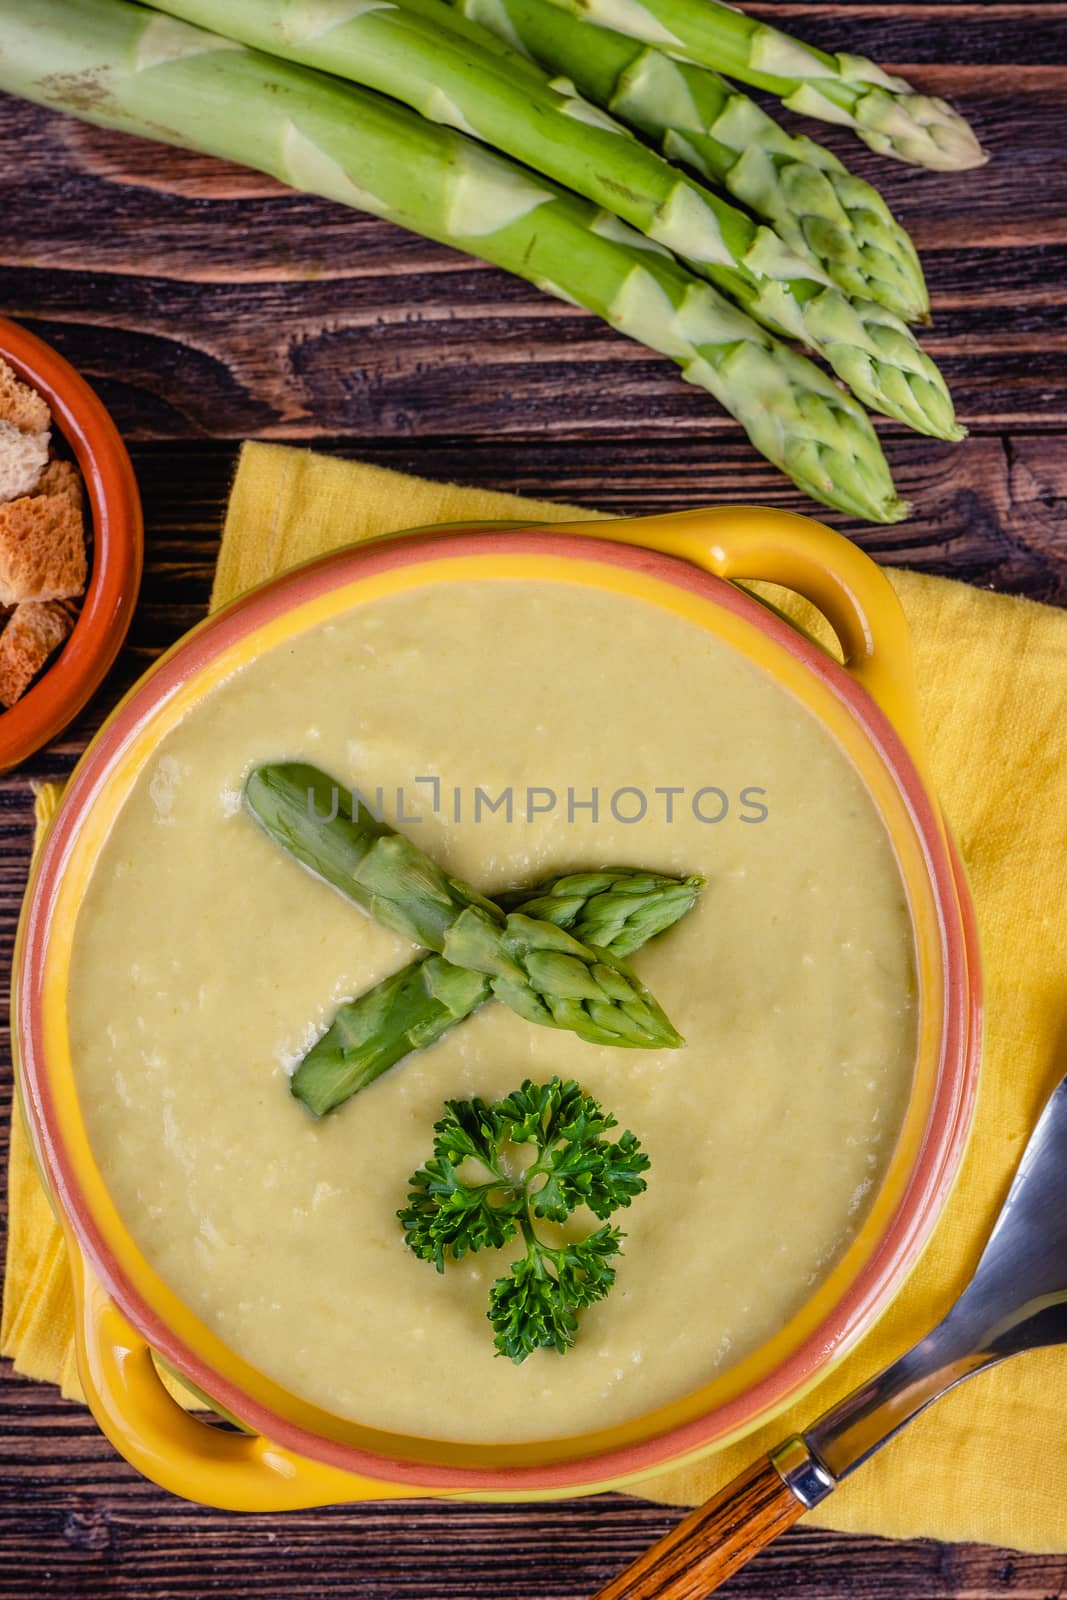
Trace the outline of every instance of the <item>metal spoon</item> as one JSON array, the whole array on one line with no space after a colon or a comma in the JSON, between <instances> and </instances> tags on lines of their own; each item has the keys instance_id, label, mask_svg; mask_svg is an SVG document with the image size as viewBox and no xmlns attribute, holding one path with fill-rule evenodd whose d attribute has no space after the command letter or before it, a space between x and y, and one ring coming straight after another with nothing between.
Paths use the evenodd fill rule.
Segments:
<instances>
[{"instance_id":1,"label":"metal spoon","mask_svg":"<svg viewBox=\"0 0 1067 1600\"><path fill-rule=\"evenodd\" d=\"M702 1600L848 1476L917 1415L963 1380L1021 1351L1067 1343L1067 1076L1051 1095L1025 1150L1008 1195L972 1279L947 1316L906 1354L826 1413L805 1434L786 1441L691 1514L595 1596L593 1600Z\"/></svg>"}]
</instances>

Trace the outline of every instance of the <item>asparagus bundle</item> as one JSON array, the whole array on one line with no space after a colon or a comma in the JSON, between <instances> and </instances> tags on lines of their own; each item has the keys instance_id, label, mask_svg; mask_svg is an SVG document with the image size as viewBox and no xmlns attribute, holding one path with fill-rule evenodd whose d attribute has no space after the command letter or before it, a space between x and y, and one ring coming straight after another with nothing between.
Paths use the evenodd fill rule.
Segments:
<instances>
[{"instance_id":1,"label":"asparagus bundle","mask_svg":"<svg viewBox=\"0 0 1067 1600\"><path fill-rule=\"evenodd\" d=\"M544 0L452 0L456 14L493 32L503 42L523 48L542 68L570 79L581 95L656 142L668 159L684 161L773 225L784 242L798 252L808 251L845 295L876 301L909 322L928 320L929 300L918 255L908 235L874 187L851 173L831 152L806 137L789 135L754 101L710 71L668 57L655 48L606 27L591 27Z\"/></svg>"},{"instance_id":2,"label":"asparagus bundle","mask_svg":"<svg viewBox=\"0 0 1067 1600\"><path fill-rule=\"evenodd\" d=\"M471 133L591 199L693 265L771 331L799 340L823 356L863 403L926 434L953 440L962 437L944 379L901 320L875 302L850 302L829 282L804 246L801 257L769 229L690 179L585 100L533 80L527 68L511 74L507 59L458 38L448 27L449 9L441 3L439 23L429 22L431 0L421 0L419 14L393 6L341 12L341 20L326 25L314 0L229 0L220 18L215 0L156 0L162 9L193 22L215 22L245 44L333 73L398 99L431 119Z\"/></svg>"},{"instance_id":3,"label":"asparagus bundle","mask_svg":"<svg viewBox=\"0 0 1067 1600\"><path fill-rule=\"evenodd\" d=\"M290 1080L291 1091L315 1116L322 1116L353 1096L410 1053L430 1046L492 997L488 977L456 966L437 954L421 957L339 1009L329 1029L305 1055ZM567 875L533 889L495 896L502 911L517 911L567 930L578 940L624 959L690 911L703 884L700 878L677 879L635 870L619 870Z\"/></svg>"},{"instance_id":4,"label":"asparagus bundle","mask_svg":"<svg viewBox=\"0 0 1067 1600\"><path fill-rule=\"evenodd\" d=\"M256 767L245 784L245 802L253 817L271 837L299 861L392 931L445 957L449 964L488 977L490 992L530 1022L569 1030L595 1044L647 1048L676 1048L683 1043L656 1002L613 954L584 944L553 923L503 910L461 881L449 876L410 841L346 796L326 773L302 763L277 763Z\"/></svg>"},{"instance_id":5,"label":"asparagus bundle","mask_svg":"<svg viewBox=\"0 0 1067 1600\"><path fill-rule=\"evenodd\" d=\"M712 68L732 78L777 95L789 109L825 121L849 126L876 152L937 170L967 169L982 164L986 157L967 122L942 99L916 93L905 80L889 75L870 60L843 52L829 55L718 0L570 0L550 0L560 9L652 44L669 56Z\"/></svg>"},{"instance_id":6,"label":"asparagus bundle","mask_svg":"<svg viewBox=\"0 0 1067 1600\"><path fill-rule=\"evenodd\" d=\"M780 345L752 320L662 251L580 198L382 97L269 57L122 0L0 0L0 87L106 126L205 151L272 173L286 183L368 211L499 265L562 299L593 311L621 331L678 363L687 380L708 390L742 423L754 445L816 499L874 521L893 522L905 514L869 420L860 408L812 363Z\"/></svg>"}]
</instances>

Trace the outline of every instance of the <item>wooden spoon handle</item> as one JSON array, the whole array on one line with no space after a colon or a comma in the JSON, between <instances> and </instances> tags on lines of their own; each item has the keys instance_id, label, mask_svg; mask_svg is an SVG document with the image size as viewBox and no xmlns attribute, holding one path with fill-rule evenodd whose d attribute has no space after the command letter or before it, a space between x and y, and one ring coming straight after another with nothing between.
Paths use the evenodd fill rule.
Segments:
<instances>
[{"instance_id":1,"label":"wooden spoon handle","mask_svg":"<svg viewBox=\"0 0 1067 1600\"><path fill-rule=\"evenodd\" d=\"M708 1502L692 1511L671 1531L598 1592L592 1600L702 1600L801 1517L806 1508L785 1483L769 1457L762 1458L739 1475Z\"/></svg>"}]
</instances>

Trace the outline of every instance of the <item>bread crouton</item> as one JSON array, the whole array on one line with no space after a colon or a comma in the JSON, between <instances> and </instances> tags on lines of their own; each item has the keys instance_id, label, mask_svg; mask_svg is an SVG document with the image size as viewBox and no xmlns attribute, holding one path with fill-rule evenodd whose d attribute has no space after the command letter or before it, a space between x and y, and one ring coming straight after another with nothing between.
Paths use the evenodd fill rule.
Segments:
<instances>
[{"instance_id":1,"label":"bread crouton","mask_svg":"<svg viewBox=\"0 0 1067 1600\"><path fill-rule=\"evenodd\" d=\"M52 494L65 496L74 508L80 511L83 505L84 496L81 476L74 463L59 458L48 461L33 492L36 496Z\"/></svg>"},{"instance_id":2,"label":"bread crouton","mask_svg":"<svg viewBox=\"0 0 1067 1600\"><path fill-rule=\"evenodd\" d=\"M0 419L6 420L21 432L27 434L46 434L50 427L51 417L47 402L36 390L18 378L12 368L0 356Z\"/></svg>"},{"instance_id":3,"label":"bread crouton","mask_svg":"<svg viewBox=\"0 0 1067 1600\"><path fill-rule=\"evenodd\" d=\"M0 636L0 704L7 708L18 700L52 655L67 638L73 628L73 620L60 604L28 602L16 606Z\"/></svg>"},{"instance_id":4,"label":"bread crouton","mask_svg":"<svg viewBox=\"0 0 1067 1600\"><path fill-rule=\"evenodd\" d=\"M23 433L12 423L0 417L0 502L6 502L29 494L37 489L48 460L49 446L49 434L47 430L41 433Z\"/></svg>"},{"instance_id":5,"label":"bread crouton","mask_svg":"<svg viewBox=\"0 0 1067 1600\"><path fill-rule=\"evenodd\" d=\"M0 604L16 604L26 601L46 601L76 596L84 591L87 573L84 524L80 506L73 503L68 485L56 493L27 496L0 506Z\"/></svg>"}]
</instances>

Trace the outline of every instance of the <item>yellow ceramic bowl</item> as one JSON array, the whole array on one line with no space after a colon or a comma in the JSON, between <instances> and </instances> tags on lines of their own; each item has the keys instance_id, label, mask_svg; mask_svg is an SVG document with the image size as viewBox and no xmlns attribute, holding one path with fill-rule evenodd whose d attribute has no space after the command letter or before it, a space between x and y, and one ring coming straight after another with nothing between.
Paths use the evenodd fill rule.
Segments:
<instances>
[{"instance_id":1,"label":"yellow ceramic bowl","mask_svg":"<svg viewBox=\"0 0 1067 1600\"><path fill-rule=\"evenodd\" d=\"M16 956L14 1029L24 1103L38 1159L62 1220L74 1270L80 1371L94 1414L116 1448L147 1475L182 1495L212 1504L256 1511L395 1494L522 1498L605 1489L712 1450L757 1425L815 1381L863 1332L899 1285L930 1233L958 1166L974 1101L978 1054L978 970L970 901L924 774L907 631L895 594L881 572L855 546L817 523L781 512L725 508L646 520L545 528L429 530L338 552L259 589L195 630L151 671L116 710L79 765L36 866L27 896ZM84 1129L70 1057L65 1001L76 912L111 824L163 736L213 685L259 653L367 601L428 584L440 587L471 577L578 583L637 597L710 630L780 682L829 729L861 773L890 833L907 893L916 940L919 999L918 1055L908 1113L886 1177L860 1234L805 1307L770 1342L687 1399L600 1433L517 1446L475 1446L388 1434L343 1421L295 1397L235 1355L159 1279L122 1223ZM730 580L770 579L814 601L838 637L843 666ZM249 1432L220 1431L180 1408L160 1381L152 1351Z\"/></svg>"}]
</instances>

